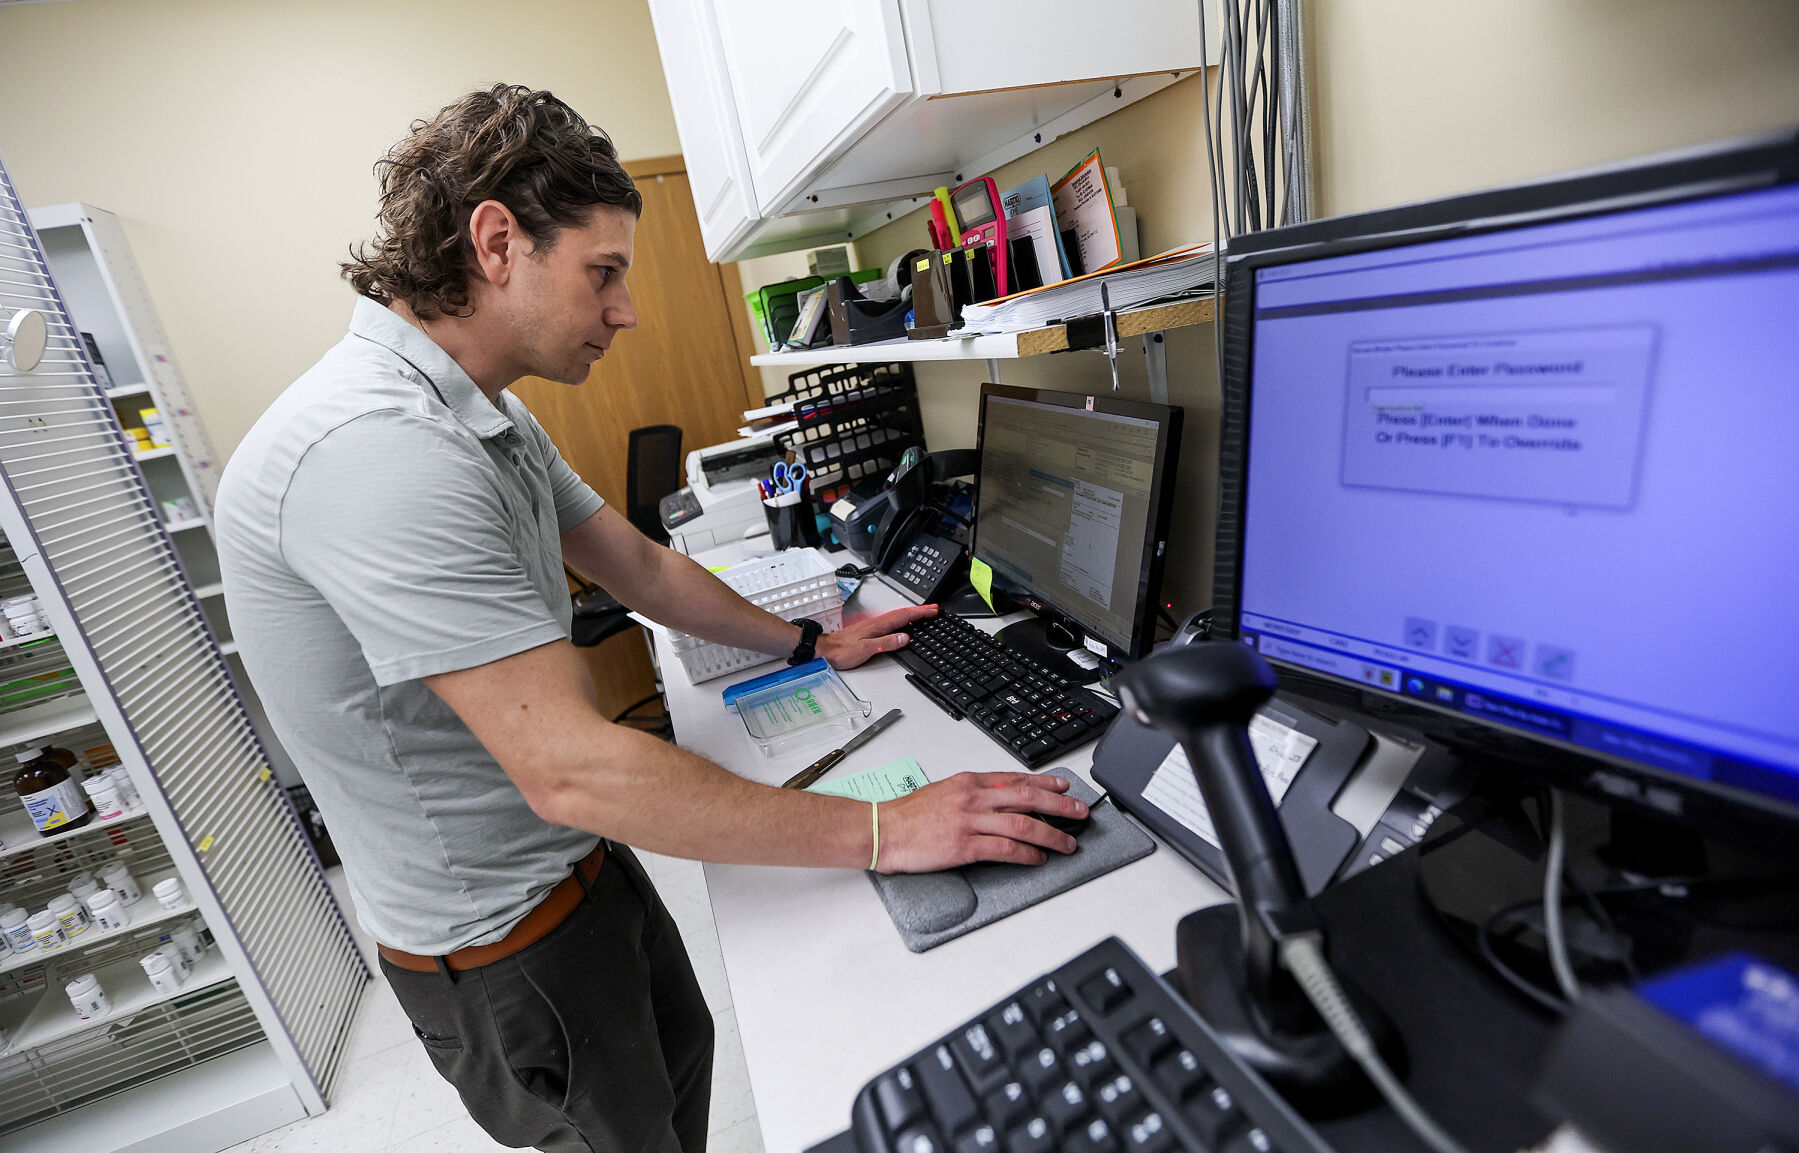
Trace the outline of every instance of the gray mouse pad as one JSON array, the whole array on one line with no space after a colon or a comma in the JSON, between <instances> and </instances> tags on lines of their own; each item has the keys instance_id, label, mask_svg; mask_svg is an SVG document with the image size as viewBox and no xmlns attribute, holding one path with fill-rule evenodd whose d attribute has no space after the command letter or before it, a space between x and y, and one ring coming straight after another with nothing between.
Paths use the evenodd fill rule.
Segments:
<instances>
[{"instance_id":1,"label":"gray mouse pad","mask_svg":"<svg viewBox=\"0 0 1799 1153\"><path fill-rule=\"evenodd\" d=\"M983 863L937 873L892 875L868 874L908 949L919 953L1031 906L1149 854L1156 843L1110 803L1094 811L1088 825L1077 837L1078 850L1068 856L1052 853L1041 867ZM1047 771L1070 781L1069 795L1091 804L1100 796L1072 772L1056 768Z\"/></svg>"}]
</instances>

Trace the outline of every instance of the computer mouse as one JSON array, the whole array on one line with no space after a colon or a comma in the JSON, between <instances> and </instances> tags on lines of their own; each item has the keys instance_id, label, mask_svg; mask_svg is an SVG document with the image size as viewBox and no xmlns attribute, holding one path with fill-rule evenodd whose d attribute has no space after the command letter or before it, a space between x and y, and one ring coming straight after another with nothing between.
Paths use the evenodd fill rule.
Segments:
<instances>
[{"instance_id":1,"label":"computer mouse","mask_svg":"<svg viewBox=\"0 0 1799 1153\"><path fill-rule=\"evenodd\" d=\"M1034 818L1068 835L1078 837L1091 823L1091 808L1087 817L1076 818L1066 817L1058 814L1036 813L1029 814Z\"/></svg>"}]
</instances>

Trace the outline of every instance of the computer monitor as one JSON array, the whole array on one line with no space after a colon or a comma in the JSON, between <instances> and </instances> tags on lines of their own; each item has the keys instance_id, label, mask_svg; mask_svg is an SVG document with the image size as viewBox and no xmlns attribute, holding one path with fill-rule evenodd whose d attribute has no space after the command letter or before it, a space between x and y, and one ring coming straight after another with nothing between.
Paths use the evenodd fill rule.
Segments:
<instances>
[{"instance_id":1,"label":"computer monitor","mask_svg":"<svg viewBox=\"0 0 1799 1153\"><path fill-rule=\"evenodd\" d=\"M1215 584L1222 632L1255 645L1291 685L1352 693L1361 706L1455 747L1547 775L1552 781L1710 828L1799 823L1799 313L1799 139L1789 137L1232 240L1227 279L1221 517Z\"/></svg>"},{"instance_id":2,"label":"computer monitor","mask_svg":"<svg viewBox=\"0 0 1799 1153\"><path fill-rule=\"evenodd\" d=\"M1078 681L1094 679L1100 671L1071 661L1064 654L1082 647L1108 660L1137 658L1148 653L1153 634L1182 421L1179 407L1105 397L987 384L982 388L979 432L980 468L971 544L972 556L992 568L995 587L1031 607L1038 617L1003 629L1000 640Z\"/></svg>"}]
</instances>

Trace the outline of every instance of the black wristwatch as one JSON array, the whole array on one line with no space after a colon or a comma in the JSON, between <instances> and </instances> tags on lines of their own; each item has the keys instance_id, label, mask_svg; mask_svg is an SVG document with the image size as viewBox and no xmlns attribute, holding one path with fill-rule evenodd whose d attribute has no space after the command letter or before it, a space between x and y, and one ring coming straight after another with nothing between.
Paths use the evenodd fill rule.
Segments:
<instances>
[{"instance_id":1,"label":"black wristwatch","mask_svg":"<svg viewBox=\"0 0 1799 1153\"><path fill-rule=\"evenodd\" d=\"M786 663L792 666L800 665L814 659L816 655L816 643L825 630L823 624L814 619L802 617L789 622L799 625L802 630L802 636Z\"/></svg>"}]
</instances>

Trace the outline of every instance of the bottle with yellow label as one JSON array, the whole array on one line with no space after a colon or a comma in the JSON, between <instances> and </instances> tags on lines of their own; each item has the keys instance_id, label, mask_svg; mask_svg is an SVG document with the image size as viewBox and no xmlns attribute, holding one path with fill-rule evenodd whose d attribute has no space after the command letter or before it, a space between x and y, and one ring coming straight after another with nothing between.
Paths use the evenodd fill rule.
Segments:
<instances>
[{"instance_id":1,"label":"bottle with yellow label","mask_svg":"<svg viewBox=\"0 0 1799 1153\"><path fill-rule=\"evenodd\" d=\"M94 809L89 798L71 777L62 757L48 755L52 751L42 747L30 747L16 755L21 766L14 780L14 785L39 835L51 836L90 824L94 817Z\"/></svg>"}]
</instances>

